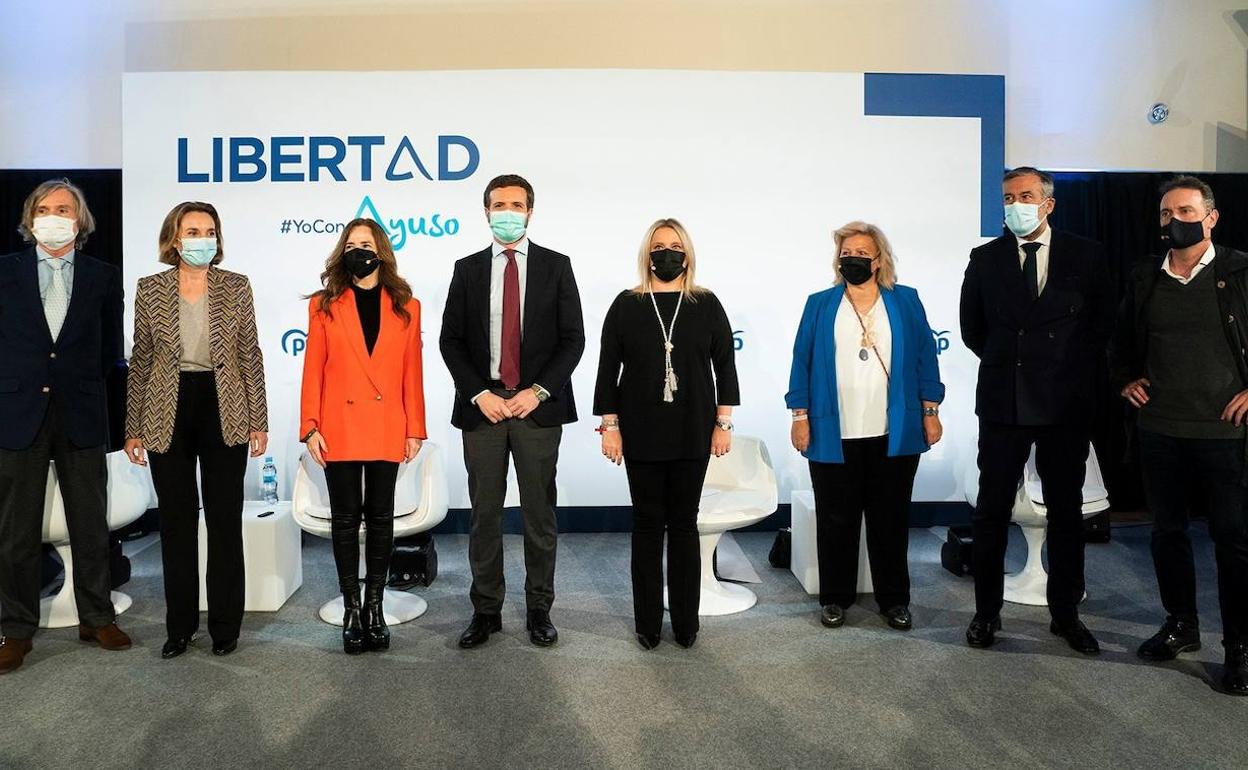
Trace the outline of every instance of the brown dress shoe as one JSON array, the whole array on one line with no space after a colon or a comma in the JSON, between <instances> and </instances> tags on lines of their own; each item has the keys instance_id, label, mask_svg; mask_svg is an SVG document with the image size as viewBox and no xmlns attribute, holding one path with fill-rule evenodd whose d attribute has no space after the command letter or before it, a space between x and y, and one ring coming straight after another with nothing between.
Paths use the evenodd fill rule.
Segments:
<instances>
[{"instance_id":1,"label":"brown dress shoe","mask_svg":"<svg viewBox=\"0 0 1248 770\"><path fill-rule=\"evenodd\" d=\"M132 643L130 637L122 631L114 622L108 625L96 628L79 624L79 638L83 641L96 643L105 650L116 651L128 650Z\"/></svg>"},{"instance_id":2,"label":"brown dress shoe","mask_svg":"<svg viewBox=\"0 0 1248 770\"><path fill-rule=\"evenodd\" d=\"M24 658L32 649L32 643L30 639L21 639L0 637L0 675L9 673L17 669L22 665Z\"/></svg>"}]
</instances>

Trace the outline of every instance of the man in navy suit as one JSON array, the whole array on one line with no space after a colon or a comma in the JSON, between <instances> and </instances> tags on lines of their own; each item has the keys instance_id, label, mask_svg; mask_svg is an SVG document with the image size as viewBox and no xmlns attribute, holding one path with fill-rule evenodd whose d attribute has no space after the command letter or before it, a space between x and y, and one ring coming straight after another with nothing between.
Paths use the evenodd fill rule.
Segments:
<instances>
[{"instance_id":1,"label":"man in navy suit","mask_svg":"<svg viewBox=\"0 0 1248 770\"><path fill-rule=\"evenodd\" d=\"M95 227L82 192L65 178L42 183L26 200L19 229L31 248L0 258L0 635L0 675L17 669L30 651L39 620L41 530L49 463L54 461L70 534L80 638L111 650L129 649L131 641L117 626L110 596L109 546L106 512L107 476L105 457L108 433L105 382L108 373L123 356L121 280L117 268L77 252Z\"/></svg>"},{"instance_id":2,"label":"man in navy suit","mask_svg":"<svg viewBox=\"0 0 1248 770\"><path fill-rule=\"evenodd\" d=\"M961 293L960 322L964 342L980 359L975 409L979 420L979 494L973 517L973 566L977 610L965 636L972 647L989 647L994 643L1003 604L1004 556L1015 494L1033 446L1047 510L1050 575L1047 590L1053 632L1082 654L1099 654L1098 641L1078 618L1077 607L1084 594L1084 543L1082 527L1082 494L1096 393L1095 382L1114 325L1115 301L1101 244L1050 228L1047 219L1054 209L1054 183L1051 175L1027 166L1007 172L1002 183L1008 233L972 250Z\"/></svg>"},{"instance_id":3,"label":"man in navy suit","mask_svg":"<svg viewBox=\"0 0 1248 770\"><path fill-rule=\"evenodd\" d=\"M451 423L462 431L472 510L469 555L473 578L470 594L475 614L458 641L463 649L479 646L500 629L504 593L502 525L509 457L515 465L525 537L527 628L532 644L549 647L558 640L549 612L553 601L557 537L555 472L563 425L577 420L570 379L585 347L581 304L569 257L531 242L526 235L534 200L533 187L519 175L505 175L494 178L486 187L483 203L495 242L488 247L456 262L444 312L439 346L456 388Z\"/></svg>"}]
</instances>

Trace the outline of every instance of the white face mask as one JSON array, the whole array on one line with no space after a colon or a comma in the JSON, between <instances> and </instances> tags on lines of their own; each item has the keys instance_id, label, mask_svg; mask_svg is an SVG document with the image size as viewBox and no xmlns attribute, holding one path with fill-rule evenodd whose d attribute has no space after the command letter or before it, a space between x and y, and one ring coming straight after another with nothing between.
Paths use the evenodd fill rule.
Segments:
<instances>
[{"instance_id":1,"label":"white face mask","mask_svg":"<svg viewBox=\"0 0 1248 770\"><path fill-rule=\"evenodd\" d=\"M31 231L36 241L45 248L54 251L62 248L74 241L77 233L77 228L75 220L53 215L45 215L33 218Z\"/></svg>"}]
</instances>

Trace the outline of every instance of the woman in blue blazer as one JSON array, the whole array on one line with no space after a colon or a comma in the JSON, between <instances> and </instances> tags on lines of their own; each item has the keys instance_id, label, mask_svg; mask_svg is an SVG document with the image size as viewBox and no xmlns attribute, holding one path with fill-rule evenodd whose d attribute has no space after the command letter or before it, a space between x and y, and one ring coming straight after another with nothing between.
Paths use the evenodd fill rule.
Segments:
<instances>
[{"instance_id":1,"label":"woman in blue blazer","mask_svg":"<svg viewBox=\"0 0 1248 770\"><path fill-rule=\"evenodd\" d=\"M816 505L821 622L830 628L844 624L845 609L855 601L860 528L864 516L876 601L889 626L903 631L911 628L908 562L908 512L919 455L941 439L942 429L937 410L946 390L940 380L934 338L916 290L896 283L895 263L888 240L877 226L853 221L833 233L837 252L834 286L808 297L795 342L787 405L793 411L792 445L808 459Z\"/></svg>"}]
</instances>

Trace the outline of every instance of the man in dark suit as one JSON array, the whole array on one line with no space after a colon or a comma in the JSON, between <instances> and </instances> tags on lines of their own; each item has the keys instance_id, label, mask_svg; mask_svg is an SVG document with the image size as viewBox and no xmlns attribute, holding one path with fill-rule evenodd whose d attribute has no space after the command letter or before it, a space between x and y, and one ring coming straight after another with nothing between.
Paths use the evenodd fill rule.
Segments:
<instances>
[{"instance_id":1,"label":"man in dark suit","mask_svg":"<svg viewBox=\"0 0 1248 770\"><path fill-rule=\"evenodd\" d=\"M1187 533L1190 512L1203 509L1214 546L1225 657L1221 688L1227 694L1248 696L1248 426L1248 254L1211 243L1219 215L1210 186L1194 176L1177 176L1161 186L1160 226L1170 249L1164 258L1140 260L1127 284L1111 351L1111 375L1122 396L1139 409L1137 425L1146 499L1153 518L1151 548L1165 620L1158 632L1139 646L1136 654L1149 661L1165 661L1201 648L1193 548Z\"/></svg>"},{"instance_id":2,"label":"man in dark suit","mask_svg":"<svg viewBox=\"0 0 1248 770\"><path fill-rule=\"evenodd\" d=\"M1053 632L1082 654L1099 654L1098 641L1078 618L1077 606L1084 594L1084 544L1082 528L1082 490L1089 447L1096 378L1113 326L1115 310L1105 255L1100 244L1051 229L1046 221L1054 207L1052 176L1031 167L1021 167L1004 174L1003 187L1008 233L972 251L962 287L960 317L963 341L980 359L975 407L979 420L979 494L973 517L973 564L977 610L965 636L972 647L989 647L994 643L1003 604L1004 559L1014 498L1033 444L1047 512L1050 575L1047 590Z\"/></svg>"},{"instance_id":3,"label":"man in dark suit","mask_svg":"<svg viewBox=\"0 0 1248 770\"><path fill-rule=\"evenodd\" d=\"M526 234L534 200L533 188L522 176L504 175L491 180L484 194L485 212L495 239L493 245L456 263L446 302L440 340L441 351L456 387L451 423L462 431L472 510L469 555L473 578L470 594L475 614L458 641L462 648L476 647L501 628L501 610L504 598L502 523L509 455L515 465L523 518L526 573L527 627L532 644L548 647L558 640L549 613L553 601L557 536L555 473L563 425L577 420L570 378L583 353L585 341L580 300L569 257L529 242Z\"/></svg>"},{"instance_id":4,"label":"man in dark suit","mask_svg":"<svg viewBox=\"0 0 1248 770\"><path fill-rule=\"evenodd\" d=\"M32 248L0 258L0 633L0 675L20 668L39 623L40 555L42 520L49 463L54 461L69 528L80 638L111 650L129 649L131 641L117 626L110 594L109 550L106 511L107 476L105 456L108 434L105 377L123 356L122 329L123 298L118 269L77 252L95 226L81 191L65 179L43 182L26 200L19 229Z\"/></svg>"}]
</instances>

